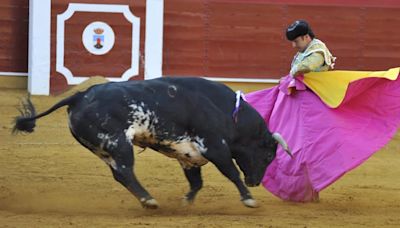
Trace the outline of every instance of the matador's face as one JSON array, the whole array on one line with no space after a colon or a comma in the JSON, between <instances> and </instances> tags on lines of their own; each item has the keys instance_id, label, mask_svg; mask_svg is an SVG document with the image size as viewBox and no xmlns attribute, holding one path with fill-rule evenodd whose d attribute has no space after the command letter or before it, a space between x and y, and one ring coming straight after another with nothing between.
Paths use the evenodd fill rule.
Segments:
<instances>
[{"instance_id":1,"label":"matador's face","mask_svg":"<svg viewBox=\"0 0 400 228\"><path fill-rule=\"evenodd\" d=\"M312 40L310 36L308 34L306 35L297 37L297 38L292 41L291 41L293 49L294 48L298 50L296 51L303 52L306 50L306 49L308 45L311 41Z\"/></svg>"}]
</instances>

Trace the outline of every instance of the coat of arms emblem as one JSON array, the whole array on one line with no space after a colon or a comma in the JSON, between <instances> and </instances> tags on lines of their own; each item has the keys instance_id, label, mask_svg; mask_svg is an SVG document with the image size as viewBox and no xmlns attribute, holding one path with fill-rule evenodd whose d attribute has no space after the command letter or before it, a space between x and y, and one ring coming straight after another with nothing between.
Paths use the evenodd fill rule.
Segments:
<instances>
[{"instance_id":1,"label":"coat of arms emblem","mask_svg":"<svg viewBox=\"0 0 400 228\"><path fill-rule=\"evenodd\" d=\"M104 44L104 29L100 28L95 28L97 29L94 29L93 39L94 45L95 48L99 49L103 48Z\"/></svg>"},{"instance_id":2,"label":"coat of arms emblem","mask_svg":"<svg viewBox=\"0 0 400 228\"><path fill-rule=\"evenodd\" d=\"M83 44L87 51L88 51L92 54L97 55L103 55L109 52L113 48L115 41L115 35L113 29L106 23L98 21L91 23L87 25L82 34L82 40Z\"/></svg>"}]
</instances>

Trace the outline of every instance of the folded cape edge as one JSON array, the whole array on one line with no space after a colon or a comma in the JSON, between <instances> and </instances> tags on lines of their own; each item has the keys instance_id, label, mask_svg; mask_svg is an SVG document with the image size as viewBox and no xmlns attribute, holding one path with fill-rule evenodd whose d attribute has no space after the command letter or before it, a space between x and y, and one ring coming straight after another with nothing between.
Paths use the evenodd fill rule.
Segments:
<instances>
[{"instance_id":1,"label":"folded cape edge","mask_svg":"<svg viewBox=\"0 0 400 228\"><path fill-rule=\"evenodd\" d=\"M384 78L390 80L395 80L399 77L400 67L396 68L392 68L386 71L346 71L338 70L323 72L314 72L308 73L304 75L303 83L317 95L328 107L332 108L336 108L340 106L344 99L348 90L350 84L354 82L362 79L371 78Z\"/></svg>"}]
</instances>

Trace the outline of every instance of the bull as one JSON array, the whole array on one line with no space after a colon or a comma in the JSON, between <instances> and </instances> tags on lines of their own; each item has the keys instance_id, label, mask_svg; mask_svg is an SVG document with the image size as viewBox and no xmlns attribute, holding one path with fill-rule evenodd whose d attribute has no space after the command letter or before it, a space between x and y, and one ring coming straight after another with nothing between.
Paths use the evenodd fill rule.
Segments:
<instances>
[{"instance_id":1,"label":"bull","mask_svg":"<svg viewBox=\"0 0 400 228\"><path fill-rule=\"evenodd\" d=\"M201 173L201 167L210 161L226 177L237 186L243 204L248 207L257 207L258 205L245 185L251 187L259 185L267 167L275 157L278 143L288 152L287 144L278 133L271 134L266 127L264 121L258 112L228 87L222 84L199 78L161 78L143 81L113 82L93 86L62 100L43 113L37 114L33 105L28 97L20 111L21 115L15 118L14 132L33 132L38 118L48 115L60 107L67 106L69 129L75 139L105 162L110 168L115 180L119 182L137 198L144 208L158 209L159 204L140 183L133 172L134 158L133 145L154 150L178 160L189 183L190 189L184 197L184 202L192 203L203 184ZM233 158L244 175L246 184L241 180L239 171L233 160ZM236 110L235 116L231 114Z\"/></svg>"}]
</instances>

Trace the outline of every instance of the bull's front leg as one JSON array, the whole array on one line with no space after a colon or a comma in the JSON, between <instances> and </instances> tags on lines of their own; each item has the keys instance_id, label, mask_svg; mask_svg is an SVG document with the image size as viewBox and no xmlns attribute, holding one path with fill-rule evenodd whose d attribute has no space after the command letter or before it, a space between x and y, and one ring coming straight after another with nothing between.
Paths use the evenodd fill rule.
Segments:
<instances>
[{"instance_id":1,"label":"bull's front leg","mask_svg":"<svg viewBox=\"0 0 400 228\"><path fill-rule=\"evenodd\" d=\"M190 191L185 195L184 200L184 204L190 204L194 202L195 197L200 189L202 188L203 184L202 178L201 175L201 168L199 167L193 167L189 168L183 168L184 172L186 177L189 182L190 186Z\"/></svg>"},{"instance_id":2,"label":"bull's front leg","mask_svg":"<svg viewBox=\"0 0 400 228\"><path fill-rule=\"evenodd\" d=\"M242 203L246 206L252 208L258 207L258 203L254 200L249 191L243 182L240 178L240 172L234 164L231 155L230 151L226 144L221 144L214 147L208 146L207 152L203 156L205 157L216 166L221 173L235 184L240 193ZM224 140L220 140L221 143Z\"/></svg>"}]
</instances>

